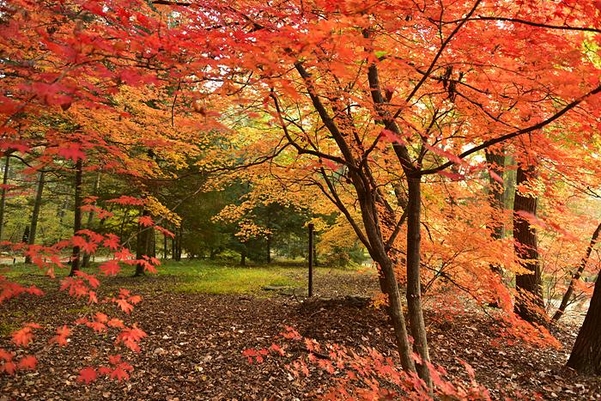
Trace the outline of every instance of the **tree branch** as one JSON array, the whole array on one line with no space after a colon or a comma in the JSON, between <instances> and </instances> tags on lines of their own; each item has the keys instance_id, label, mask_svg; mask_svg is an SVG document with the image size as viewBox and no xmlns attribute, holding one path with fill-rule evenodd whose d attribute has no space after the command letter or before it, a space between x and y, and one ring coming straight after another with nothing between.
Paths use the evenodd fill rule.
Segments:
<instances>
[{"instance_id":1,"label":"tree branch","mask_svg":"<svg viewBox=\"0 0 601 401\"><path fill-rule=\"evenodd\" d=\"M577 106L591 96L601 93L601 84L594 89L569 103L559 111L545 120L531 126L521 129L515 131L499 137L491 139L460 154L458 158L463 159L472 154L496 144L504 142L508 140L543 128L561 117L569 111ZM442 171L456 163L450 161L437 167L430 169L421 171L421 175L433 174Z\"/></svg>"}]
</instances>

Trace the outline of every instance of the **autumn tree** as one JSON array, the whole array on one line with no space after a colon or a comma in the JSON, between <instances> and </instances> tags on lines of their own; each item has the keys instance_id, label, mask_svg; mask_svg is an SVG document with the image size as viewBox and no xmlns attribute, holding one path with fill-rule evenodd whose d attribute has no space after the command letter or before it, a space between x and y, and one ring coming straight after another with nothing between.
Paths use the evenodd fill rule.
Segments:
<instances>
[{"instance_id":1,"label":"autumn tree","mask_svg":"<svg viewBox=\"0 0 601 401\"><path fill-rule=\"evenodd\" d=\"M279 6L250 3L218 9L192 4L182 9L209 40L203 54L219 55L220 70L211 69L224 84L211 89L215 95L227 94L247 105L262 103L269 108L284 137L274 134L256 144L255 150L268 150L274 165L319 188L346 217L380 269L382 290L386 293L403 366L410 371L414 369L412 349L420 356L418 368L421 377L428 381L426 363L429 359L421 300L423 190L431 185L468 181L481 170L489 168L477 153L530 134L554 146L536 149L546 158L562 163L557 148L576 131L564 132L558 122L572 121L591 136L595 131L596 100L599 92L598 69L582 44L597 41L599 11L595 6L562 2L550 4L532 1L512 5L502 1L489 3L477 1L466 3L427 2L418 7L414 2L361 3L313 1L309 4L292 2ZM405 276L410 329L406 331L398 280L401 270ZM216 27L210 13L217 12L228 24ZM408 339L409 331L414 339L413 346Z\"/></svg>"},{"instance_id":2,"label":"autumn tree","mask_svg":"<svg viewBox=\"0 0 601 401\"><path fill-rule=\"evenodd\" d=\"M71 247L74 261L78 261L80 252L92 253L102 248L111 252L113 259L101 264L99 270L108 275L117 274L122 263L142 263L151 270L155 261L150 258L136 261L113 233L96 233L81 226L81 213L85 204L80 186L86 171L101 170L116 174L126 172L135 177L144 176L144 162L132 150L141 145L152 148L159 145L147 136L136 138L136 132L129 132L134 138L125 144L120 140L127 131L125 126L113 127L114 131L103 129L102 122L121 121L125 124L128 115L119 109L115 96L123 86L148 84L158 81L160 73L156 68L161 63L148 53L152 31L163 23L151 18L154 11L144 2L107 6L95 2L82 6L74 2L53 1L41 4L24 1L3 2L0 6L2 81L3 90L0 99L2 151L29 154L35 159L34 165L60 165L64 168L74 167L76 195L74 205L75 220L73 236L50 245L32 244L26 247L21 244L13 244L13 249L21 251L50 276L54 276L54 268L64 267L60 255ZM145 333L134 325L127 325L123 320L98 313L89 320L85 318L58 328L51 341L64 346L71 332L79 327L89 327L97 331L116 335L117 343L136 351ZM113 297L99 300L95 290L99 283L95 276L78 270L74 263L73 276L62 280L60 288L78 299L83 298L91 304L101 301L113 304L128 314L141 298L123 289ZM115 354L109 357L109 367L83 369L79 379L88 383L101 372L120 379L126 378L132 367ZM35 366L36 357L27 356L18 360L12 352L0 350L3 371L13 373L18 369L30 369ZM41 295L39 290L18 285L0 276L0 301L25 293ZM33 339L33 331L42 328L32 323L12 334L15 347L26 347ZM73 129L67 132L53 122L57 119L74 122ZM166 126L173 126L173 108L166 108ZM154 212L163 212L158 205Z\"/></svg>"},{"instance_id":3,"label":"autumn tree","mask_svg":"<svg viewBox=\"0 0 601 401\"><path fill-rule=\"evenodd\" d=\"M502 0L487 2L414 1L364 2L314 0L272 4L250 1L244 3L115 1L111 3L52 1L37 5L22 0L2 5L2 37L5 92L0 97L5 149L21 141L18 125L33 125L35 114L48 109L85 115L90 110L108 114L99 121L113 126L99 127L88 117L83 136L54 141L49 154L76 161L87 159L87 150L106 149L107 159L128 165L113 164L115 170L135 177L152 200L152 186L160 176L149 177L140 172L158 173L161 162L174 163L179 159L168 151L184 144L175 127L190 127L182 136L191 137L195 128L223 130L235 145L212 149L205 168L215 170L239 166L265 168L284 186L273 188L273 193L299 185L316 187L345 217L379 269L403 369L417 374L430 386L429 356L422 302L423 265L463 252L486 255L487 259L457 264L444 272L448 278L482 277L479 286L507 295L507 291L490 272L491 263L524 273L498 251L503 240L476 234L490 221L479 214L487 200L469 198L481 181L482 172L489 169L484 152L503 145L513 146L516 160L526 159L524 150L515 143L529 134L537 139L529 150L552 168L572 177L579 169L564 169L569 160L581 169L596 171L595 158L570 159L564 150L573 144L582 154L598 129L600 83L597 58L600 12L597 2L531 0L513 3ZM181 126L172 123L172 138L146 130L150 123L117 96L127 96L127 86L157 90L162 94L143 103L172 121L186 110ZM217 120L232 122L221 114L235 111L263 135L222 127ZM463 241L442 241L456 233L454 225L475 228L459 238L479 240L477 249L469 249ZM117 197L121 203L143 207L151 206L131 197ZM89 232L74 242L93 248ZM157 226L152 216L141 216L146 225ZM111 274L117 270L114 263L103 268ZM156 217L168 211L157 205ZM404 282L406 301L398 282ZM404 313L404 303L408 308L408 325Z\"/></svg>"}]
</instances>

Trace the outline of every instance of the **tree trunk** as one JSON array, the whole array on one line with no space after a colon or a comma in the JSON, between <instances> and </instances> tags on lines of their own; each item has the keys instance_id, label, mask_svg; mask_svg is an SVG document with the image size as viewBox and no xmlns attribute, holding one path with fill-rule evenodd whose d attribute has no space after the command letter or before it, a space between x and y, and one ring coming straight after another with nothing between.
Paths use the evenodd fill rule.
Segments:
<instances>
[{"instance_id":1,"label":"tree trunk","mask_svg":"<svg viewBox=\"0 0 601 401\"><path fill-rule=\"evenodd\" d=\"M5 159L5 163L3 169L2 189L0 196L0 241L2 241L3 234L4 218L6 202L7 190L9 170L10 155L6 153Z\"/></svg>"},{"instance_id":2,"label":"tree trunk","mask_svg":"<svg viewBox=\"0 0 601 401\"><path fill-rule=\"evenodd\" d=\"M36 196L34 202L31 219L28 238L27 241L27 245L34 245L36 240L37 230L37 226L39 218L43 196L43 191L45 184L45 175L44 171L40 171L38 181L36 192ZM32 261L31 255L27 255L25 259L25 263L31 263Z\"/></svg>"},{"instance_id":3,"label":"tree trunk","mask_svg":"<svg viewBox=\"0 0 601 401\"><path fill-rule=\"evenodd\" d=\"M181 261L182 257L182 250L183 230L183 225L179 225L181 226L176 230L177 235L176 236L176 255L175 260L177 261Z\"/></svg>"},{"instance_id":4,"label":"tree trunk","mask_svg":"<svg viewBox=\"0 0 601 401\"><path fill-rule=\"evenodd\" d=\"M240 266L246 266L246 248L245 248L241 250L240 255Z\"/></svg>"},{"instance_id":5,"label":"tree trunk","mask_svg":"<svg viewBox=\"0 0 601 401\"><path fill-rule=\"evenodd\" d=\"M372 258L380 267L382 291L388 295L389 304L388 309L397 342L397 346L403 369L412 372L416 372L411 344L408 335L403 311L403 307L393 262L389 254L382 230L381 214L390 213L393 218L394 212L379 195L379 188L374 185L373 178L367 163L359 162L353 154L347 137L337 124L336 118L344 119L343 127L352 127L353 123L351 118L342 113L333 118L312 88L311 76L304 68L301 62L297 62L295 66L300 75L304 79L311 99L315 109L319 114L324 124L336 142L343 157L349 166L348 175L356 192L364 228L364 234L357 226L355 229L368 249ZM415 279L419 280L419 224L420 178L414 175L417 180L413 180L415 198L413 204L414 213L413 224L417 224L417 231L413 228L413 240L418 239L411 247L414 254L412 262L410 275L412 280L411 299L411 312L416 314L410 322L417 329L423 322L423 317L416 316L421 313L421 297L419 284L415 286ZM368 67L368 78L373 101L380 118L376 121L400 136L400 130L383 105L388 102L381 93L377 68L374 63ZM393 143L393 149L399 160L401 166L409 178L407 171L418 173L412 162L408 149L401 144ZM424 330L417 341L420 351L426 351L422 363L427 361L427 344ZM428 369L424 366L418 373L431 389L432 386ZM337 202L341 210L346 209L341 203ZM368 37L369 31L363 32ZM394 217L390 223L394 225Z\"/></svg>"},{"instance_id":6,"label":"tree trunk","mask_svg":"<svg viewBox=\"0 0 601 401\"><path fill-rule=\"evenodd\" d=\"M421 176L407 176L408 184L407 234L407 297L410 327L414 342L414 347L421 360L417 365L417 370L420 377L431 387L431 383L430 372L427 364L430 360L428 348L425 324L422 307L421 290L420 264L421 258L420 252L421 246Z\"/></svg>"},{"instance_id":7,"label":"tree trunk","mask_svg":"<svg viewBox=\"0 0 601 401\"><path fill-rule=\"evenodd\" d=\"M542 293L542 280L538 252L536 230L530 224L524 215L536 216L537 210L537 197L526 194L522 194L516 189L514 203L514 211L513 232L515 244L515 251L521 262L522 267L528 270L527 274L516 275L516 288L517 292L515 310L518 315L527 321L546 325L548 321L544 308ZM519 188L535 175L535 166L530 166L525 169L519 165L517 172L516 188Z\"/></svg>"},{"instance_id":8,"label":"tree trunk","mask_svg":"<svg viewBox=\"0 0 601 401\"><path fill-rule=\"evenodd\" d=\"M141 260L145 258L145 257L154 256L154 230L152 226L146 227L139 223L138 224L138 228L136 250L136 259ZM144 264L140 263L136 263L136 269L134 275L136 278L145 274L145 269ZM142 212L142 216L149 216L150 212L145 208Z\"/></svg>"},{"instance_id":9,"label":"tree trunk","mask_svg":"<svg viewBox=\"0 0 601 401\"><path fill-rule=\"evenodd\" d=\"M266 242L266 262L267 264L271 264L272 260L271 255L271 241L272 243L271 235L267 235Z\"/></svg>"},{"instance_id":10,"label":"tree trunk","mask_svg":"<svg viewBox=\"0 0 601 401\"><path fill-rule=\"evenodd\" d=\"M86 227L87 229L91 229L94 217L94 211L90 210L87 217ZM85 252L82 259L82 267L84 268L89 266L91 256L89 253ZM92 195L96 196L99 188L101 175L98 173L95 181Z\"/></svg>"},{"instance_id":11,"label":"tree trunk","mask_svg":"<svg viewBox=\"0 0 601 401\"><path fill-rule=\"evenodd\" d=\"M574 369L580 373L594 375L601 375L601 286L598 279L597 279L589 308L584 321L579 332L567 364L567 366Z\"/></svg>"},{"instance_id":12,"label":"tree trunk","mask_svg":"<svg viewBox=\"0 0 601 401\"><path fill-rule=\"evenodd\" d=\"M503 181L504 176L505 156L503 153L492 153L488 148L485 153L487 162L489 166L491 174L489 174L489 197L491 206L497 211L501 211L505 209L505 188L504 183L498 182L493 175L494 174ZM494 218L488 228L491 230L491 237L494 239L501 239L504 235L504 228L503 224L494 222ZM494 271L499 271L499 266L494 266Z\"/></svg>"},{"instance_id":13,"label":"tree trunk","mask_svg":"<svg viewBox=\"0 0 601 401\"><path fill-rule=\"evenodd\" d=\"M83 170L83 160L78 158L75 168L75 179L74 202L74 217L73 232L75 236L82 228L82 215L81 211L82 201L82 192ZM80 246L74 246L72 251L70 276L74 276L80 268Z\"/></svg>"},{"instance_id":14,"label":"tree trunk","mask_svg":"<svg viewBox=\"0 0 601 401\"><path fill-rule=\"evenodd\" d=\"M366 235L369 243L368 249L372 258L380 266L380 285L382 290L388 297L389 304L387 310L391 320L403 369L410 372L417 372L413 358L413 351L409 338L403 310L403 305L393 261L387 251L379 224L378 209L374 203L375 199L372 195L367 193L362 184L362 178L354 174L350 174L358 194L359 203ZM429 373L427 377L422 377L428 384Z\"/></svg>"},{"instance_id":15,"label":"tree trunk","mask_svg":"<svg viewBox=\"0 0 601 401\"><path fill-rule=\"evenodd\" d=\"M411 161L411 157L407 148L399 143L393 143L392 148L406 176L408 186L407 199L407 260L406 264L407 274L407 297L411 332L414 338L413 346L421 359L417 365L417 373L429 388L433 388L430 374L427 364L430 360L428 350L421 300L420 265L421 235L421 176L418 170ZM353 180L361 206L364 225L374 252L381 259L372 258L379 263L382 269L382 276L381 283L386 285L385 291L389 298L389 313L392 319L403 369L410 371L416 371L413 355L409 342L403 312L401 299L396 276L391 259L387 252L383 236L378 223L378 209L374 203L377 189L363 188L362 180ZM382 118L379 122L387 129L402 137L400 129L385 107L388 101L382 94L377 66L373 64L368 67L368 78L372 99L378 114ZM397 192L397 198L402 205L403 197ZM366 221L365 216L370 217L369 209L374 215ZM364 36L369 38L369 32L364 30ZM370 224L375 228L370 230ZM364 181L369 183L369 178Z\"/></svg>"},{"instance_id":16,"label":"tree trunk","mask_svg":"<svg viewBox=\"0 0 601 401\"><path fill-rule=\"evenodd\" d=\"M585 269L593 249L598 240L599 235L601 234L601 224L599 224L593 234L590 242L587 248L585 256L582 259L578 268L574 273L571 280L569 285L563 297L560 305L557 311L553 316L553 321L559 320L563 314L573 294L576 281L580 280L581 276Z\"/></svg>"}]
</instances>

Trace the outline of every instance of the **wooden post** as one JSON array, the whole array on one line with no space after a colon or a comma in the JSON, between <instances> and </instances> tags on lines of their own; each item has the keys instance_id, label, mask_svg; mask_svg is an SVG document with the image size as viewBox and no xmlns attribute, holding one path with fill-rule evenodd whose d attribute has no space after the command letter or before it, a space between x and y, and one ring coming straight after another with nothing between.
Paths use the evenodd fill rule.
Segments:
<instances>
[{"instance_id":1,"label":"wooden post","mask_svg":"<svg viewBox=\"0 0 601 401\"><path fill-rule=\"evenodd\" d=\"M309 269L308 274L308 296L311 297L313 296L313 266L314 246L313 242L314 232L314 224L310 223L308 226L309 233L308 250L309 251L308 258Z\"/></svg>"}]
</instances>

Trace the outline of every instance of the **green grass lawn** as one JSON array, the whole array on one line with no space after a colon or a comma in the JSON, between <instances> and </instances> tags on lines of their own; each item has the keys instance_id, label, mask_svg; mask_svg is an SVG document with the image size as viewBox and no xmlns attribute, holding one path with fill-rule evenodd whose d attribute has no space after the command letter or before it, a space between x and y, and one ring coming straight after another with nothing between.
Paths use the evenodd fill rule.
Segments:
<instances>
[{"instance_id":1,"label":"green grass lawn","mask_svg":"<svg viewBox=\"0 0 601 401\"><path fill-rule=\"evenodd\" d=\"M301 268L274 266L245 267L214 264L204 261L168 262L158 268L159 276L173 276L178 278L174 290L178 292L189 292L219 294L242 294L257 293L265 287L275 287L302 288L304 280L302 278L306 271Z\"/></svg>"},{"instance_id":2,"label":"green grass lawn","mask_svg":"<svg viewBox=\"0 0 601 401\"><path fill-rule=\"evenodd\" d=\"M205 260L186 260L178 262L168 260L159 265L157 274L148 274L149 278L162 281L162 290L185 293L228 294L248 294L270 296L275 291L266 291L267 288L292 295L304 296L307 292L308 270L306 266L275 263L268 265L245 267ZM358 292L354 289L344 289L345 283L353 277L361 276L365 281L371 281L376 273L369 269L340 269L321 267L314 269L314 287L318 294L321 283L327 282L328 287L339 286L341 294L352 294ZM33 265L17 264L0 266L0 274L15 282L45 286L44 272ZM135 286L137 280L143 285L144 278L131 279L135 267L123 265L118 277L104 277L99 273L99 279L109 284L121 285L127 287ZM58 278L66 276L70 271L66 269L56 269L55 273ZM89 273L98 273L98 269L94 265L83 270Z\"/></svg>"}]
</instances>

